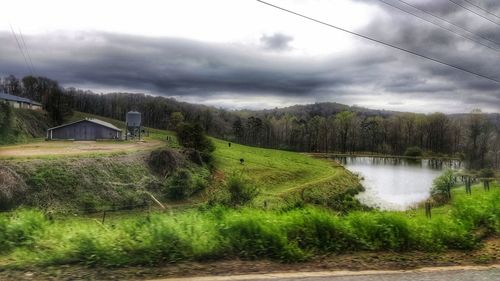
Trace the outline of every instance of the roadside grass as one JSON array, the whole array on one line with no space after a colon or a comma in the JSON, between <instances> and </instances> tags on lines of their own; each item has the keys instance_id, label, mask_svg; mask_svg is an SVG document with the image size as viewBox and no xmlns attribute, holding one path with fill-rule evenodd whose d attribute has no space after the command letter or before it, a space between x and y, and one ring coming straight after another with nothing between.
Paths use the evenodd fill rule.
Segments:
<instances>
[{"instance_id":1,"label":"roadside grass","mask_svg":"<svg viewBox=\"0 0 500 281\"><path fill-rule=\"evenodd\" d=\"M293 208L287 211L268 211L252 208L231 209L219 206L206 209L194 209L174 214L156 213L139 217L122 218L103 224L96 220L67 219L60 221L51 221L38 211L22 210L0 216L0 245L4 256L0 260L7 267L13 267L76 264L111 267L133 265L153 265L166 262L171 263L190 260L199 261L230 258L255 259L267 258L283 262L300 262L320 254L334 254L349 251L413 251L436 252L448 250L469 250L477 248L485 237L500 234L500 212L498 206L500 195L499 184L495 183L490 191L469 196L458 193L452 201L448 212L435 214L431 220L421 216L411 216L404 212L356 211L342 216L320 207Z\"/></svg>"}]
</instances>

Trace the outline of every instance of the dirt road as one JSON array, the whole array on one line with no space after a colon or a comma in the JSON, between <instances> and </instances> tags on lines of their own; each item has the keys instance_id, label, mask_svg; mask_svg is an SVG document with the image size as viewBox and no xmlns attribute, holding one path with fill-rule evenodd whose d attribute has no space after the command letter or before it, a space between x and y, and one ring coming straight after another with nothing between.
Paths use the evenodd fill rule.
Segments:
<instances>
[{"instance_id":1,"label":"dirt road","mask_svg":"<svg viewBox=\"0 0 500 281\"><path fill-rule=\"evenodd\" d=\"M0 158L33 157L67 155L76 155L98 153L129 152L142 150L146 150L161 146L163 143L157 140L147 140L149 141L137 142L100 141L42 141L33 143L8 146L0 146Z\"/></svg>"}]
</instances>

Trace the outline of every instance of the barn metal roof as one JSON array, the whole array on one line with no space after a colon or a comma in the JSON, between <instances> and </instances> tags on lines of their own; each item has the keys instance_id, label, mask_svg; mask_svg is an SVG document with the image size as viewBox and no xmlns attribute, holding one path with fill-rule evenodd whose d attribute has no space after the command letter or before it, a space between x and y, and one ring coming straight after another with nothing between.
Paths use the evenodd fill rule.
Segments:
<instances>
[{"instance_id":1,"label":"barn metal roof","mask_svg":"<svg viewBox=\"0 0 500 281\"><path fill-rule=\"evenodd\" d=\"M81 120L65 124L51 128L48 129L48 131L59 128L68 126L74 124L86 121L94 123L108 128L112 129L116 131L121 131L119 132L123 131L110 123L97 119L90 118L86 118Z\"/></svg>"},{"instance_id":2,"label":"barn metal roof","mask_svg":"<svg viewBox=\"0 0 500 281\"><path fill-rule=\"evenodd\" d=\"M32 100L25 98L13 95L8 94L6 93L0 92L0 99L5 100L21 102L37 105L41 106L41 104Z\"/></svg>"}]
</instances>

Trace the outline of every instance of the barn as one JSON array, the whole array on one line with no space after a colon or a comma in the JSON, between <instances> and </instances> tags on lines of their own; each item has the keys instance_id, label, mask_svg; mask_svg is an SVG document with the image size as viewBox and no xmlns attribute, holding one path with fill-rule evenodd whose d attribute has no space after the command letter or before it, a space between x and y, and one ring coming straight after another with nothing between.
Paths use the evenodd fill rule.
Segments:
<instances>
[{"instance_id":1,"label":"barn","mask_svg":"<svg viewBox=\"0 0 500 281\"><path fill-rule=\"evenodd\" d=\"M47 140L90 140L113 139L121 139L122 134L122 130L107 122L97 119L86 118L82 120L66 124L51 128L47 129Z\"/></svg>"},{"instance_id":2,"label":"barn","mask_svg":"<svg viewBox=\"0 0 500 281\"><path fill-rule=\"evenodd\" d=\"M5 93L0 92L0 102L6 102L15 108L22 108L29 109L38 110L42 109L42 104L36 102L29 99L16 96Z\"/></svg>"}]
</instances>

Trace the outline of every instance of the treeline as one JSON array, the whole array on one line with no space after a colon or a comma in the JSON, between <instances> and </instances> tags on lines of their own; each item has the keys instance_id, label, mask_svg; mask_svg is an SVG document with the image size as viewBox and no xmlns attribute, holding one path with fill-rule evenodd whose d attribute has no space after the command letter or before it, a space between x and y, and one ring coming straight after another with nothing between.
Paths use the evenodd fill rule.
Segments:
<instances>
[{"instance_id":1,"label":"treeline","mask_svg":"<svg viewBox=\"0 0 500 281\"><path fill-rule=\"evenodd\" d=\"M0 92L5 92L10 94L27 98L42 103L42 108L49 113L49 116L55 124L61 124L67 118L72 115L72 111L73 105L72 98L63 88L59 86L58 82L44 77L27 76L20 80L12 75L0 79Z\"/></svg>"},{"instance_id":2,"label":"treeline","mask_svg":"<svg viewBox=\"0 0 500 281\"><path fill-rule=\"evenodd\" d=\"M0 90L40 101L58 123L73 110L124 120L127 111L136 110L141 112L145 126L163 129L174 129L180 120L199 123L207 133L213 136L249 145L306 152L340 152L344 153L365 152L401 155L410 150L422 150L425 154L463 157L474 169L489 166L499 167L500 147L500 115L486 115L477 110L469 114L452 116L440 113L426 114L405 113L374 110L331 103L323 103L270 110L250 111L231 111L177 101L171 98L157 97L141 94L121 93L99 94L73 88L62 89L55 81L46 78L28 76L19 81L13 75L0 80ZM493 121L490 116L496 116Z\"/></svg>"},{"instance_id":3,"label":"treeline","mask_svg":"<svg viewBox=\"0 0 500 281\"><path fill-rule=\"evenodd\" d=\"M233 124L234 137L238 142L251 145L310 152L340 152L344 153L367 152L398 155L402 155L411 148L420 148L425 154L438 156L447 155L464 158L474 167L484 167L490 165L498 166L500 147L500 128L486 118L486 115L477 110L467 115L456 117L451 117L441 113L435 113L426 115L410 113L394 113L387 117L379 116L372 116L351 111L342 111L334 115L328 116L315 115L310 117L300 118L294 115L286 113L275 114L270 111L260 117L252 116L235 120Z\"/></svg>"}]
</instances>

